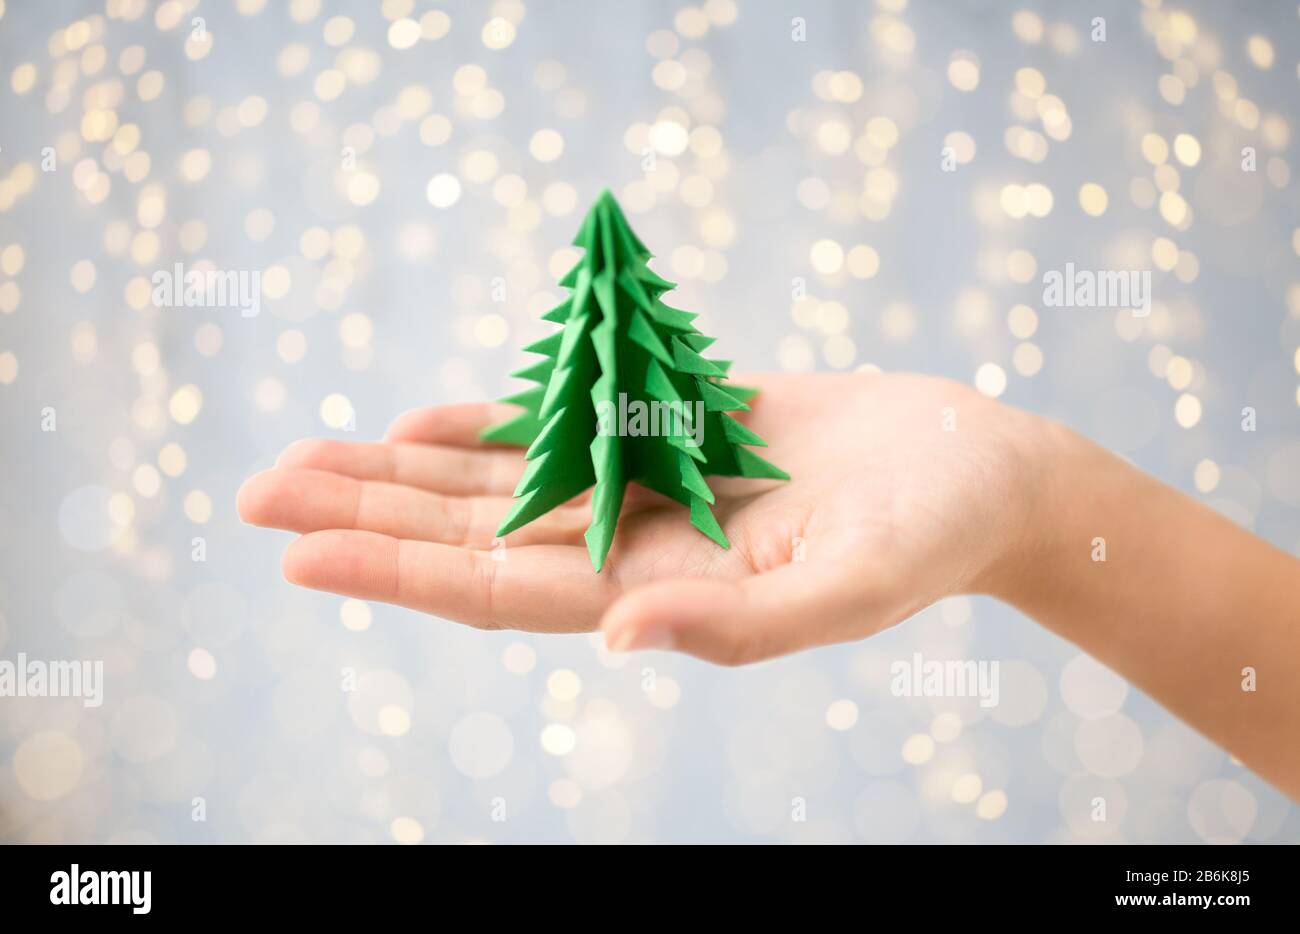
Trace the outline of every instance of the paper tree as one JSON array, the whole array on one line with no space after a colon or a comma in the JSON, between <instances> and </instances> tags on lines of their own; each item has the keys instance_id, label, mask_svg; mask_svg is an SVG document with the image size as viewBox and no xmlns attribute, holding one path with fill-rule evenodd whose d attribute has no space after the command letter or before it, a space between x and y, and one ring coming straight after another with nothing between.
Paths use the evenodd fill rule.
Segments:
<instances>
[{"instance_id":1,"label":"paper tree","mask_svg":"<svg viewBox=\"0 0 1300 934\"><path fill-rule=\"evenodd\" d=\"M524 348L543 359L512 374L539 384L503 400L524 407L524 413L482 432L484 440L527 446L527 466L515 492L516 502L496 534L502 537L593 486L591 523L585 536L592 565L599 572L611 547L627 484L634 481L688 506L691 524L725 549L730 544L710 509L715 500L704 475L789 479L788 474L744 447L767 445L764 440L727 413L744 410L757 390L726 384L730 361L706 360L700 353L715 340L698 332L691 324L696 315L664 305L659 296L675 287L647 267L651 255L631 229L613 196L605 190L589 211L574 242L586 254L560 281L572 294L542 318L564 326L555 333Z\"/></svg>"}]
</instances>

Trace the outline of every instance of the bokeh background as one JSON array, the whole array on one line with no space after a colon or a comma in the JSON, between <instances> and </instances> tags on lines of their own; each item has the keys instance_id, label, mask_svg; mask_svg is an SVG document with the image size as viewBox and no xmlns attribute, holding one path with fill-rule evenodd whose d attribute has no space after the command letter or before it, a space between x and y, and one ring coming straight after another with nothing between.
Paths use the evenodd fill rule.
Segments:
<instances>
[{"instance_id":1,"label":"bokeh background","mask_svg":"<svg viewBox=\"0 0 1300 934\"><path fill-rule=\"evenodd\" d=\"M1287 550L1300 548L1300 232L1294 161L1300 20L1295 3L1030 2L481 2L250 0L0 3L0 658L103 659L106 700L0 698L0 840L154 842L1297 841L1300 821L1287 799L1117 677L1010 609L986 600L951 599L875 639L730 671L665 654L611 657L594 637L482 633L403 610L294 589L278 572L285 535L241 526L233 509L237 485L299 436L374 438L407 407L501 395L554 302L584 207L605 185L614 190L686 307L740 369L916 369L961 378L1009 402L1062 419ZM1001 704L891 696L888 665L912 655L1001 661ZM1076 267L1153 270L1152 313L1041 307L1043 271ZM261 273L263 311L153 307L149 277L174 265Z\"/></svg>"}]
</instances>

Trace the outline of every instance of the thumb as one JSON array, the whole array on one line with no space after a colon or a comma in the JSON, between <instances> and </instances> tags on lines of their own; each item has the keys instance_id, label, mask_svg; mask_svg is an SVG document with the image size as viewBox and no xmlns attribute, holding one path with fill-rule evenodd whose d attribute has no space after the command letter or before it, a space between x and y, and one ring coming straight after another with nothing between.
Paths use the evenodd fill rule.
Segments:
<instances>
[{"instance_id":1,"label":"thumb","mask_svg":"<svg viewBox=\"0 0 1300 934\"><path fill-rule=\"evenodd\" d=\"M852 615L851 600L807 564L799 563L738 580L678 579L648 584L628 592L608 609L600 622L609 650L673 649L722 665L739 665L846 638L843 622Z\"/></svg>"}]
</instances>

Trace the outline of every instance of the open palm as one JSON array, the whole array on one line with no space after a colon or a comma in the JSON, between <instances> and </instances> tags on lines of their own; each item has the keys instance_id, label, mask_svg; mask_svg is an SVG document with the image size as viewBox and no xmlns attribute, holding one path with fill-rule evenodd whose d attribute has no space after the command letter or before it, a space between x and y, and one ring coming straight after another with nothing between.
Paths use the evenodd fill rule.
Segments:
<instances>
[{"instance_id":1,"label":"open palm","mask_svg":"<svg viewBox=\"0 0 1300 934\"><path fill-rule=\"evenodd\" d=\"M724 550L695 530L682 506L636 486L630 487L604 571L593 573L582 536L590 520L589 497L582 496L498 541L494 537L525 465L522 450L481 444L478 431L512 411L496 404L450 405L410 412L396 420L382 444L313 440L290 445L273 468L246 481L237 502L245 522L302 533L284 555L284 574L294 584L388 602L480 627L562 632L604 628L612 648L674 648L731 665L819 644L861 637L899 620L946 594L985 587L1029 510L1021 445L1025 417L954 382L912 375L804 375L741 377L762 390L744 420L771 444L765 456L791 473L790 482L711 477L716 515L732 544Z\"/></svg>"}]
</instances>

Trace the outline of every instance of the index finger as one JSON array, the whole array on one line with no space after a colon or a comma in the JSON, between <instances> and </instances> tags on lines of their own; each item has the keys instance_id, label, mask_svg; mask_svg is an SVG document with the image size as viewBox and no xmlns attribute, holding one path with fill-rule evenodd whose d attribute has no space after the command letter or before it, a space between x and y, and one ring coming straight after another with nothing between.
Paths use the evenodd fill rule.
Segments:
<instances>
[{"instance_id":1,"label":"index finger","mask_svg":"<svg viewBox=\"0 0 1300 934\"><path fill-rule=\"evenodd\" d=\"M396 604L480 628L554 632L590 631L618 594L618 583L608 574L594 574L585 547L574 545L528 545L492 553L430 542L401 539L374 532L336 529L308 533L291 544L283 556L284 575L291 583L362 599Z\"/></svg>"}]
</instances>

